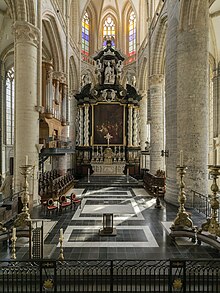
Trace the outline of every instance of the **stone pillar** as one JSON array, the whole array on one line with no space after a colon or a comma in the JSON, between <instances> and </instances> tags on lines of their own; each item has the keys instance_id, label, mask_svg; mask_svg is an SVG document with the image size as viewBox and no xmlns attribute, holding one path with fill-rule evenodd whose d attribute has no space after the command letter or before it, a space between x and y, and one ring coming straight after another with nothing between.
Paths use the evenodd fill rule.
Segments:
<instances>
[{"instance_id":1,"label":"stone pillar","mask_svg":"<svg viewBox=\"0 0 220 293\"><path fill-rule=\"evenodd\" d=\"M142 94L141 92L142 98L140 102L140 141L141 151L144 151L146 146L145 143L147 140L147 92L143 92Z\"/></svg>"},{"instance_id":2,"label":"stone pillar","mask_svg":"<svg viewBox=\"0 0 220 293\"><path fill-rule=\"evenodd\" d=\"M177 127L173 134L172 140L174 145L176 145L176 150L173 148L176 157L169 161L169 167L173 169L172 173L168 174L170 179L179 183L179 178L177 177L176 166L179 162L179 152L183 149L184 163L188 168L184 179L186 185L185 190L188 197L185 205L190 205L191 201L189 197L192 189L203 194L208 194L208 172L207 168L208 160L208 70L208 37L209 33L208 6L208 1L196 2L196 17L191 21L187 18L183 20L181 31L174 27L171 33L175 33L175 38L177 41L176 47L171 51L170 47L167 48L167 60L173 58L168 52L177 51L176 64L177 68L176 71L177 81L173 73L174 80L170 80L169 86L172 87L172 83L176 83L176 91L173 95L174 101L169 100L168 106L176 107L176 116L170 124L175 123L175 118ZM172 188L171 181L167 180L165 200L174 204L178 204L178 190ZM168 11L173 9L173 4L171 0L168 7ZM167 71L168 76L175 67L170 67L171 71ZM182 9L188 9L188 5L183 5ZM166 95L169 96L169 89L166 88ZM187 10L181 12L188 15ZM167 133L169 130L169 125L167 125ZM173 23L176 23L176 17ZM169 22L168 24L168 32L169 30ZM192 4L192 9L195 7Z\"/></svg>"},{"instance_id":3,"label":"stone pillar","mask_svg":"<svg viewBox=\"0 0 220 293\"><path fill-rule=\"evenodd\" d=\"M137 107L134 107L133 114L133 146L136 147L138 146L138 111Z\"/></svg>"},{"instance_id":4,"label":"stone pillar","mask_svg":"<svg viewBox=\"0 0 220 293\"><path fill-rule=\"evenodd\" d=\"M58 173L62 176L64 176L66 174L67 168L67 154L57 157L57 167Z\"/></svg>"},{"instance_id":5,"label":"stone pillar","mask_svg":"<svg viewBox=\"0 0 220 293\"><path fill-rule=\"evenodd\" d=\"M83 107L81 106L79 106L79 146L83 146L83 140L84 126L84 122Z\"/></svg>"},{"instance_id":6,"label":"stone pillar","mask_svg":"<svg viewBox=\"0 0 220 293\"><path fill-rule=\"evenodd\" d=\"M164 159L161 155L161 151L164 150L164 113L163 87L164 76L160 74L150 76L150 95L151 107L150 105L151 113L151 126L150 131L151 141L150 164L150 170L152 174L155 174L158 169L164 170Z\"/></svg>"},{"instance_id":7,"label":"stone pillar","mask_svg":"<svg viewBox=\"0 0 220 293\"><path fill-rule=\"evenodd\" d=\"M89 146L89 104L84 104L84 110L85 114L84 119L84 146Z\"/></svg>"},{"instance_id":8,"label":"stone pillar","mask_svg":"<svg viewBox=\"0 0 220 293\"><path fill-rule=\"evenodd\" d=\"M23 177L20 173L19 165L20 166L25 164L25 156L28 155L29 159L29 164L35 165L35 172L37 175L38 169L38 152L37 147L39 143L39 113L35 111L35 107L37 104L37 78L38 74L37 69L38 68L37 63L38 58L37 54L37 50L39 42L39 30L31 24L24 21L18 21L14 23L15 41L15 167L14 165L15 173L15 191L21 190L23 182ZM34 192L33 197L34 205L38 200L38 183L35 175L33 186Z\"/></svg>"},{"instance_id":9,"label":"stone pillar","mask_svg":"<svg viewBox=\"0 0 220 293\"><path fill-rule=\"evenodd\" d=\"M132 146L133 130L133 120L132 122L133 114L133 106L134 105L130 104L128 106L128 147L131 147Z\"/></svg>"}]
</instances>

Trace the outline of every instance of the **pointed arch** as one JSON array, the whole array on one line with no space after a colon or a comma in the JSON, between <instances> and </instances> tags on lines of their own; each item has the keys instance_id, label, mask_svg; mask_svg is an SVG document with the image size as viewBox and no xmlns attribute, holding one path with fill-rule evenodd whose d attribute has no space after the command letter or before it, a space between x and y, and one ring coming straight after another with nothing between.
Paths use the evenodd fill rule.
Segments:
<instances>
[{"instance_id":1,"label":"pointed arch","mask_svg":"<svg viewBox=\"0 0 220 293\"><path fill-rule=\"evenodd\" d=\"M43 17L42 22L42 26L45 31L47 39L48 45L49 43L49 48L47 48L51 53L54 69L55 71L59 71L64 72L64 55L59 32L56 21L54 16L48 13L46 13Z\"/></svg>"},{"instance_id":2,"label":"pointed arch","mask_svg":"<svg viewBox=\"0 0 220 293\"><path fill-rule=\"evenodd\" d=\"M165 53L166 38L167 26L167 16L165 16L160 20L160 24L157 31L157 35L155 41L152 46L151 51L151 57L152 55L150 67L151 65L150 74L151 75L158 74L162 74L164 73Z\"/></svg>"},{"instance_id":3,"label":"pointed arch","mask_svg":"<svg viewBox=\"0 0 220 293\"><path fill-rule=\"evenodd\" d=\"M34 25L35 25L36 14L34 2L33 0L15 0L17 1L11 0L5 0L6 3L9 9L9 13L11 17L14 21L26 21Z\"/></svg>"},{"instance_id":4,"label":"pointed arch","mask_svg":"<svg viewBox=\"0 0 220 293\"><path fill-rule=\"evenodd\" d=\"M101 22L100 20L99 34L102 38L100 38L100 47L102 47L103 43L103 29L104 22L109 15L112 19L115 25L115 41L116 47L120 47L119 42L119 33L120 19L119 12L112 8L113 7L108 6L108 8L107 6L103 12Z\"/></svg>"},{"instance_id":5,"label":"pointed arch","mask_svg":"<svg viewBox=\"0 0 220 293\"><path fill-rule=\"evenodd\" d=\"M76 63L74 59L74 56L71 56L70 58L69 65L70 69L69 67L69 89L70 91L74 91L78 90L80 86L79 82L79 78L77 68Z\"/></svg>"},{"instance_id":6,"label":"pointed arch","mask_svg":"<svg viewBox=\"0 0 220 293\"><path fill-rule=\"evenodd\" d=\"M148 65L147 59L145 56L143 60L141 63L141 65L139 71L138 83L137 88L142 91L147 90L147 77L148 69L147 71Z\"/></svg>"}]
</instances>

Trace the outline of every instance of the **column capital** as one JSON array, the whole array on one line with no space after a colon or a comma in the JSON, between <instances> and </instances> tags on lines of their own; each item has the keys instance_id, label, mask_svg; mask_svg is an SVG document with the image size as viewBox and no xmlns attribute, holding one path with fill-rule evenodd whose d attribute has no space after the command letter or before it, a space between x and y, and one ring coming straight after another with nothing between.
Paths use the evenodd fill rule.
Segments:
<instances>
[{"instance_id":1,"label":"column capital","mask_svg":"<svg viewBox=\"0 0 220 293\"><path fill-rule=\"evenodd\" d=\"M54 71L53 74L53 78L59 80L60 84L61 83L67 84L67 76L64 72Z\"/></svg>"},{"instance_id":2,"label":"column capital","mask_svg":"<svg viewBox=\"0 0 220 293\"><path fill-rule=\"evenodd\" d=\"M164 79L164 75L162 74L156 74L149 76L150 86L157 85L155 84L160 84L162 83Z\"/></svg>"},{"instance_id":3,"label":"column capital","mask_svg":"<svg viewBox=\"0 0 220 293\"><path fill-rule=\"evenodd\" d=\"M16 21L13 26L14 33L15 37L15 42L18 43L29 43L34 45L37 47L39 43L40 37L40 31L38 28L31 24L25 21Z\"/></svg>"}]
</instances>

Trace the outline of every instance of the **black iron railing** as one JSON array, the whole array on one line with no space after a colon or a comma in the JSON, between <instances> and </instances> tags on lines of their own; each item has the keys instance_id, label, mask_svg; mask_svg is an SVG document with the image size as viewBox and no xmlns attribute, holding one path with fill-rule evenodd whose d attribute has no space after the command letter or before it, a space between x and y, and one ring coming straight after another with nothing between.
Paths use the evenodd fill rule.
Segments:
<instances>
[{"instance_id":1,"label":"black iron railing","mask_svg":"<svg viewBox=\"0 0 220 293\"><path fill-rule=\"evenodd\" d=\"M220 260L121 260L109 260L65 261L61 262L59 261L44 260L40 261L0 261L0 292L12 292L16 293L21 292L26 293L57 292L61 293L86 292L163 292L187 292L209 292L215 293L220 292Z\"/></svg>"},{"instance_id":2,"label":"black iron railing","mask_svg":"<svg viewBox=\"0 0 220 293\"><path fill-rule=\"evenodd\" d=\"M210 204L211 195L205 195L200 193L193 190L191 190L192 194L192 207L200 213L204 214L206 217L206 218L211 216L211 202ZM219 222L220 219L220 208L218 211L217 218Z\"/></svg>"}]
</instances>

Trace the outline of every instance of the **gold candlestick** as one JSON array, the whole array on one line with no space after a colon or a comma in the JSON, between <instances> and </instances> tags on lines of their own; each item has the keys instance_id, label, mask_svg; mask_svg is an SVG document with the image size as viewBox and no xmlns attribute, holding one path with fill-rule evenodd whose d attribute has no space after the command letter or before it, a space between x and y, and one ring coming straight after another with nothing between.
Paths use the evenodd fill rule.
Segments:
<instances>
[{"instance_id":1,"label":"gold candlestick","mask_svg":"<svg viewBox=\"0 0 220 293\"><path fill-rule=\"evenodd\" d=\"M189 214L186 212L185 207L186 197L184 189L185 188L185 184L183 180L183 178L186 173L186 166L181 165L176 167L179 169L180 179L180 191L178 199L178 201L180 204L178 212L173 224L172 225L170 229L173 230L178 230L191 229L195 230L195 228L191 219L190 218Z\"/></svg>"},{"instance_id":2,"label":"gold candlestick","mask_svg":"<svg viewBox=\"0 0 220 293\"><path fill-rule=\"evenodd\" d=\"M219 203L217 193L219 189L217 183L217 179L220 174L220 166L216 166L210 165L209 168L210 171L209 172L213 179L213 182L211 186L212 196L210 200L211 206L211 217L206 220L208 221L204 223L199 231L200 234L203 231L209 232L211 234L217 237L220 237L220 225L218 221L217 220L217 213L219 209Z\"/></svg>"},{"instance_id":3,"label":"gold candlestick","mask_svg":"<svg viewBox=\"0 0 220 293\"><path fill-rule=\"evenodd\" d=\"M20 166L21 170L21 174L24 176L24 180L23 189L24 189L22 199L23 209L22 207L22 212L19 214L14 222L14 226L19 227L19 226L24 227L28 225L27 222L31 220L28 206L29 200L29 193L28 188L29 186L27 178L31 171L33 167L32 165L23 165L25 166Z\"/></svg>"},{"instance_id":4,"label":"gold candlestick","mask_svg":"<svg viewBox=\"0 0 220 293\"><path fill-rule=\"evenodd\" d=\"M64 260L63 247L63 238L64 240L63 234L63 230L61 227L60 232L59 242L60 244L60 249L59 260L63 261Z\"/></svg>"},{"instance_id":5,"label":"gold candlestick","mask_svg":"<svg viewBox=\"0 0 220 293\"><path fill-rule=\"evenodd\" d=\"M16 232L16 228L14 228L13 227L11 240L12 244L12 250L11 259L16 259L16 239L17 241Z\"/></svg>"}]
</instances>

